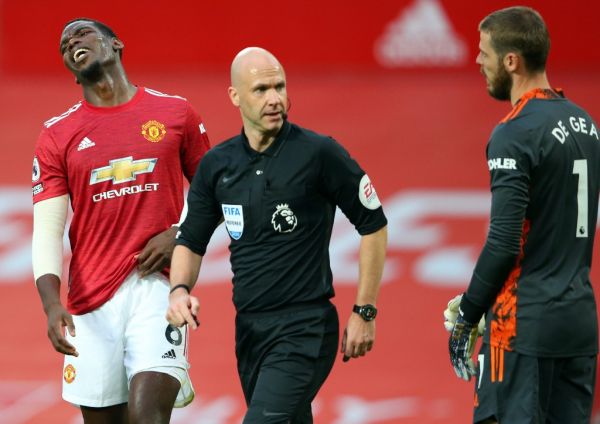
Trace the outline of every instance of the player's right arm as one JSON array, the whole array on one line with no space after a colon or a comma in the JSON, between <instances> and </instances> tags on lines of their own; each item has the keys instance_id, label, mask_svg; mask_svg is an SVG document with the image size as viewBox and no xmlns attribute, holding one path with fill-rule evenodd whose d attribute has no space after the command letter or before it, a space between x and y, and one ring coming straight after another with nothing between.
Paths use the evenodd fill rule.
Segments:
<instances>
[{"instance_id":1,"label":"player's right arm","mask_svg":"<svg viewBox=\"0 0 600 424\"><path fill-rule=\"evenodd\" d=\"M487 150L488 165L490 169L491 189L492 196L489 229L486 241L475 266L468 288L460 303L461 314L470 323L477 323L493 304L509 275L516 265L516 261L520 253L522 239L526 232L526 212L529 202L530 176L535 165L534 156L531 152L531 143L524 139L528 135L505 126L494 131Z\"/></svg>"},{"instance_id":2,"label":"player's right arm","mask_svg":"<svg viewBox=\"0 0 600 424\"><path fill-rule=\"evenodd\" d=\"M68 355L78 356L75 347L68 342L64 335L64 326L68 330L71 336L75 336L75 329L72 318L60 301L60 277L62 273L63 253L63 237L67 214L68 194L43 200L34 204L34 227L32 243L32 262L35 281L48 322L48 336L56 351Z\"/></svg>"},{"instance_id":3,"label":"player's right arm","mask_svg":"<svg viewBox=\"0 0 600 424\"><path fill-rule=\"evenodd\" d=\"M529 192L530 176L535 164L534 155L531 154L531 144L527 138L529 132L510 130L510 126L496 127L486 151L491 178L491 191L492 197L489 229L486 241L477 261L467 290L461 298L457 316L448 343L451 363L458 377L467 381L477 373L472 359L472 355L477 336L477 324L493 304L515 266L520 253L521 241L527 231L526 213L529 202Z\"/></svg>"}]
</instances>

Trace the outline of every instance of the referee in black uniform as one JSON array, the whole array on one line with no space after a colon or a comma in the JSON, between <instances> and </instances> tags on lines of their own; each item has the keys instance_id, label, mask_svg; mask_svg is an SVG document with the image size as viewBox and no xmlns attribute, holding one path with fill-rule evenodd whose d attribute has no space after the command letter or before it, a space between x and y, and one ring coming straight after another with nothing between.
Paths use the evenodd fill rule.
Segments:
<instances>
[{"instance_id":1,"label":"referee in black uniform","mask_svg":"<svg viewBox=\"0 0 600 424\"><path fill-rule=\"evenodd\" d=\"M199 308L197 299L189 294L198 276L201 262L212 233L223 219L231 240L230 247L233 275L233 301L236 308L236 351L239 375L248 407L243 423L312 423L311 403L333 366L339 339L338 313L330 300L334 295L328 250L336 206L340 208L361 234L358 293L340 346L345 360L365 355L372 348L375 337L376 304L384 262L387 237L386 218L369 177L336 141L290 123L286 120L288 103L284 70L276 58L264 49L248 48L241 51L232 62L229 93L232 103L240 109L243 125L241 134L226 141L209 151L202 160L189 192L187 217L180 229L172 261L170 304L166 318L175 326L187 324L196 329L195 317Z\"/></svg>"},{"instance_id":2,"label":"referee in black uniform","mask_svg":"<svg viewBox=\"0 0 600 424\"><path fill-rule=\"evenodd\" d=\"M561 91L552 89L546 77L545 66L550 43L545 23L536 11L525 7L512 7L491 13L480 24L480 50L477 60L492 98L511 101L513 109L494 129L487 147L488 166L491 174L492 207L489 233L466 292L461 299L459 313L449 343L451 361L458 376L466 380L476 376L474 423L550 423L589 424L595 383L598 336L596 306L589 276L597 217L600 176L600 144L597 126L587 112L564 97ZM486 329L476 372L469 351L477 330L476 323L487 312Z\"/></svg>"}]
</instances>

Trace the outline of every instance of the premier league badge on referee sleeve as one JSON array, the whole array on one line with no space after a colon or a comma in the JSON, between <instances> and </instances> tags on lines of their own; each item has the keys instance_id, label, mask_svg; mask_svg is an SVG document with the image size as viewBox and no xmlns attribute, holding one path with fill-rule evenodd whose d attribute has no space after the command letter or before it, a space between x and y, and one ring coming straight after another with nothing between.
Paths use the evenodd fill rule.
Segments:
<instances>
[{"instance_id":1,"label":"premier league badge on referee sleeve","mask_svg":"<svg viewBox=\"0 0 600 424\"><path fill-rule=\"evenodd\" d=\"M239 240L243 233L244 226L243 209L241 205L236 205L222 204L223 215L226 227L229 234L234 240Z\"/></svg>"}]
</instances>

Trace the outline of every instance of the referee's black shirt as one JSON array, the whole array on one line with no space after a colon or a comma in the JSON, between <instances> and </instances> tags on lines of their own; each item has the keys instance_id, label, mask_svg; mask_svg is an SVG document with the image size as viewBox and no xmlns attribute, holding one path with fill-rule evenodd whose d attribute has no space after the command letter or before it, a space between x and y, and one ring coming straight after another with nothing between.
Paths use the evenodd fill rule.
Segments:
<instances>
[{"instance_id":1,"label":"referee's black shirt","mask_svg":"<svg viewBox=\"0 0 600 424\"><path fill-rule=\"evenodd\" d=\"M277 310L296 303L316 301L331 298L334 294L328 251L336 205L340 208L361 235L370 234L384 227L387 222L374 189L364 171L335 140L302 128L286 121L275 141L263 152L257 152L250 147L244 132L211 149L203 158L192 182L188 196L188 214L178 233L177 244L183 245L202 256L214 231L223 217L231 240L230 247L233 275L233 301L238 312L251 312Z\"/></svg>"}]
</instances>

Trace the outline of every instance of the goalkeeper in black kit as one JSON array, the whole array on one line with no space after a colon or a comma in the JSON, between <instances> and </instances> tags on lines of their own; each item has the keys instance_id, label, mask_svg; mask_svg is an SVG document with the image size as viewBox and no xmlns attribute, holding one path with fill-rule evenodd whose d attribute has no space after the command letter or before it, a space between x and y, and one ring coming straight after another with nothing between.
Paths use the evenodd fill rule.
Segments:
<instances>
[{"instance_id":1,"label":"goalkeeper in black kit","mask_svg":"<svg viewBox=\"0 0 600 424\"><path fill-rule=\"evenodd\" d=\"M562 91L549 86L545 68L550 42L546 25L538 12L526 7L512 7L491 13L479 24L480 40L477 62L486 81L489 94L499 100L510 100L514 109L494 128L487 146L487 156L490 173L492 200L489 232L466 292L451 301L445 313L446 327L451 333L449 344L450 359L457 376L467 381L475 376L474 422L487 424L552 423L577 424L589 423L594 392L598 346L598 332L595 300L589 276L597 216L600 176L600 144L597 126L587 112L564 97ZM476 368L471 356L479 331L484 333Z\"/></svg>"}]
</instances>

